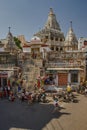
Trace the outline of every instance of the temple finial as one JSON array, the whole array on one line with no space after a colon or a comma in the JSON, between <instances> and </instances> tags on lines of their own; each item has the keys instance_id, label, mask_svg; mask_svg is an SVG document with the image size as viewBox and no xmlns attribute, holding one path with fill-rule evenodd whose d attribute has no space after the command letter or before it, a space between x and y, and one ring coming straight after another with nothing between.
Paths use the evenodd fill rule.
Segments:
<instances>
[{"instance_id":1,"label":"temple finial","mask_svg":"<svg viewBox=\"0 0 87 130\"><path fill-rule=\"evenodd\" d=\"M9 28L9 33L11 28L11 27L7 27Z\"/></svg>"},{"instance_id":2,"label":"temple finial","mask_svg":"<svg viewBox=\"0 0 87 130\"><path fill-rule=\"evenodd\" d=\"M70 26L72 29L72 21L70 21Z\"/></svg>"}]
</instances>

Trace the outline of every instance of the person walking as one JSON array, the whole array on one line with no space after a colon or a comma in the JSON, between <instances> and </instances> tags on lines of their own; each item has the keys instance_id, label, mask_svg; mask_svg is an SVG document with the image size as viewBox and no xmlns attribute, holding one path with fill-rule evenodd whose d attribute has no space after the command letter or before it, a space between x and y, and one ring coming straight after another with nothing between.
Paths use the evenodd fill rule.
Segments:
<instances>
[{"instance_id":1,"label":"person walking","mask_svg":"<svg viewBox=\"0 0 87 130\"><path fill-rule=\"evenodd\" d=\"M59 110L59 104L58 99L54 94L53 98L54 102L54 108L52 112L53 113L60 111Z\"/></svg>"},{"instance_id":2,"label":"person walking","mask_svg":"<svg viewBox=\"0 0 87 130\"><path fill-rule=\"evenodd\" d=\"M68 84L66 89L68 94L70 94L72 90L71 88L71 84Z\"/></svg>"}]
</instances>

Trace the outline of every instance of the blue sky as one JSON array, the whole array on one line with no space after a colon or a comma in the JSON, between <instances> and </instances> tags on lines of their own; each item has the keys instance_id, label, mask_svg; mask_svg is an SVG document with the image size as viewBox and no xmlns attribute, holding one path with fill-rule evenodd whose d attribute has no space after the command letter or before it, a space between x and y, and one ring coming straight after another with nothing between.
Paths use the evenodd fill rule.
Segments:
<instances>
[{"instance_id":1,"label":"blue sky","mask_svg":"<svg viewBox=\"0 0 87 130\"><path fill-rule=\"evenodd\" d=\"M8 31L8 29L9 25L11 27L11 31L14 36L21 35L21 34L25 36L26 40L28 40L28 41L32 38L33 34L37 32L44 27L45 23L46 23L50 7L51 8L53 8L53 10L56 15L57 21L59 22L61 29L62 33L63 31L65 36L70 26L70 21L72 21L73 25L73 29L77 37L77 38L82 37L87 37L87 0L0 0L0 39L6 38Z\"/></svg>"}]
</instances>

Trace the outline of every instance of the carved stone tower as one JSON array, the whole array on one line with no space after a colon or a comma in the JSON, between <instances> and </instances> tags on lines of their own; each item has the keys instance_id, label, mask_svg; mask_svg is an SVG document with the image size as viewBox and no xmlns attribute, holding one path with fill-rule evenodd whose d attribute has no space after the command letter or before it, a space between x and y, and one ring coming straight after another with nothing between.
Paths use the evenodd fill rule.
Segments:
<instances>
[{"instance_id":1,"label":"carved stone tower","mask_svg":"<svg viewBox=\"0 0 87 130\"><path fill-rule=\"evenodd\" d=\"M9 26L9 31L7 35L6 40L8 41L6 46L5 50L12 52L14 52L15 49L17 49L17 46L15 45L14 38L11 32L10 33L10 28Z\"/></svg>"},{"instance_id":2,"label":"carved stone tower","mask_svg":"<svg viewBox=\"0 0 87 130\"><path fill-rule=\"evenodd\" d=\"M78 48L78 41L73 30L72 25L72 20L70 23L71 25L65 39L65 50L77 50Z\"/></svg>"},{"instance_id":3,"label":"carved stone tower","mask_svg":"<svg viewBox=\"0 0 87 130\"><path fill-rule=\"evenodd\" d=\"M43 29L42 29L38 32L35 34L33 35L40 37L40 38L45 44L49 45L50 49L54 51L62 51L63 50L64 40L64 38L65 40L64 35L61 31L59 24L56 19L56 15L54 13L52 8L50 8L50 12L49 12L47 21Z\"/></svg>"}]
</instances>

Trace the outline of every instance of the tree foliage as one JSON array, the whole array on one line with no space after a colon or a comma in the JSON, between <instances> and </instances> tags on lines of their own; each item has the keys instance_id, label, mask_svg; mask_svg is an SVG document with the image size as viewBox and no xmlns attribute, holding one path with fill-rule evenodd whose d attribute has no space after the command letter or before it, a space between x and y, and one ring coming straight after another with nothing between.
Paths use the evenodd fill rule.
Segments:
<instances>
[{"instance_id":1,"label":"tree foliage","mask_svg":"<svg viewBox=\"0 0 87 130\"><path fill-rule=\"evenodd\" d=\"M21 41L16 37L14 37L14 40L17 47L22 50L21 43Z\"/></svg>"}]
</instances>

